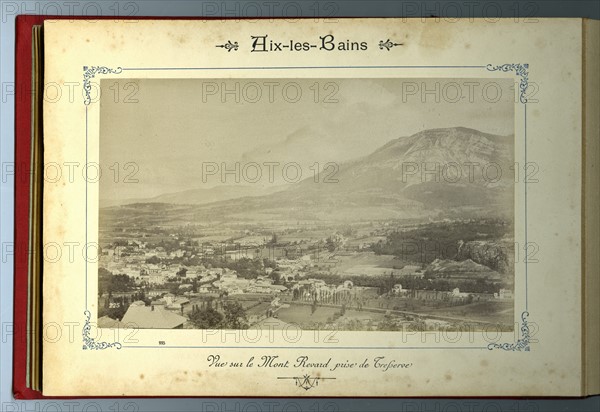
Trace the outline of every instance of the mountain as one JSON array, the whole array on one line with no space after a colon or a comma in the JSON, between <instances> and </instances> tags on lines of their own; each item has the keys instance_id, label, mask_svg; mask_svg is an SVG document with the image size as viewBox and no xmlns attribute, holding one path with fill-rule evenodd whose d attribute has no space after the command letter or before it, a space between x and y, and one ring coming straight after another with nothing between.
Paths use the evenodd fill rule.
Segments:
<instances>
[{"instance_id":1,"label":"mountain","mask_svg":"<svg viewBox=\"0 0 600 412\"><path fill-rule=\"evenodd\" d=\"M362 220L404 218L424 219L441 216L456 217L499 217L512 216L514 189L513 165L514 137L493 135L467 128L458 127L422 131L410 136L394 139L366 156L330 167L316 178L312 176L276 192L264 195L256 195L257 190L223 187L222 193L215 188L212 194L194 191L162 196L160 201L170 203L196 203L187 218L201 220L227 219L248 220ZM216 203L208 203L214 198Z\"/></svg>"},{"instance_id":2,"label":"mountain","mask_svg":"<svg viewBox=\"0 0 600 412\"><path fill-rule=\"evenodd\" d=\"M241 185L223 185L205 189L192 189L184 191L164 194L150 198L143 198L119 200L108 200L102 201L101 207L121 206L123 205L141 203L167 203L181 205L198 205L211 203L249 196L263 196L283 189L277 186L270 186L251 185L247 186Z\"/></svg>"},{"instance_id":3,"label":"mountain","mask_svg":"<svg viewBox=\"0 0 600 412\"><path fill-rule=\"evenodd\" d=\"M369 155L342 165L335 177L339 182L335 184L316 184L309 179L304 180L301 185L305 190L316 190L350 194L352 199L360 196L385 199L392 195L400 195L402 199L417 202L427 209L438 208L444 209L453 207L494 205L498 202L512 206L513 176L511 168L513 164L513 136L499 136L483 133L470 128L451 128L427 130L413 135L392 140Z\"/></svg>"}]
</instances>

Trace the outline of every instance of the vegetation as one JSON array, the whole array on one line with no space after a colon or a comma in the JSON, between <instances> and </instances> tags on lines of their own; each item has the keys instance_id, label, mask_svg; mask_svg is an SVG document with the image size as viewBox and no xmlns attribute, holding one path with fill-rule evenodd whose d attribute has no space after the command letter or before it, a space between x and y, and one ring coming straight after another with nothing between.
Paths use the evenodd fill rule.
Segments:
<instances>
[{"instance_id":1,"label":"vegetation","mask_svg":"<svg viewBox=\"0 0 600 412\"><path fill-rule=\"evenodd\" d=\"M454 280L429 278L422 278L409 275L401 276L370 276L366 275L348 276L341 277L340 275L328 273L318 273L310 276L324 281L328 284L339 284L344 280L351 280L355 286L370 287L377 288L378 294L382 294L389 293L393 288L395 284L400 284L406 289L440 291L451 291L455 288L459 288L461 292L474 293L492 293L496 292L501 288L506 288L510 286L502 282L492 282L479 278L475 280Z\"/></svg>"},{"instance_id":2,"label":"vegetation","mask_svg":"<svg viewBox=\"0 0 600 412\"><path fill-rule=\"evenodd\" d=\"M246 329L249 327L246 312L241 304L236 301L227 301L221 304L222 310L220 311L212 307L212 301L210 300L202 307L195 306L189 316L190 320L197 328L206 329Z\"/></svg>"},{"instance_id":3,"label":"vegetation","mask_svg":"<svg viewBox=\"0 0 600 412\"><path fill-rule=\"evenodd\" d=\"M252 259L244 257L237 260L214 258L208 258L203 261L205 265L209 265L215 267L221 267L236 271L239 277L250 279L254 279L261 275L264 275L265 261L268 259L262 259L256 258Z\"/></svg>"},{"instance_id":4,"label":"vegetation","mask_svg":"<svg viewBox=\"0 0 600 412\"><path fill-rule=\"evenodd\" d=\"M450 222L429 224L409 231L398 231L390 233L385 240L372 245L372 250L377 254L385 254L397 256L408 262L416 262L427 265L436 259L453 259L457 256L459 241L467 242L478 240L484 240L489 241L498 240L508 235L512 235L512 226L500 219L489 219L465 222Z\"/></svg>"},{"instance_id":5,"label":"vegetation","mask_svg":"<svg viewBox=\"0 0 600 412\"><path fill-rule=\"evenodd\" d=\"M105 293L111 294L115 292L127 292L131 291L135 289L135 283L133 279L128 276L124 274L120 274L114 275L109 271L103 268L99 268L98 275L99 275L98 292L101 297Z\"/></svg>"}]
</instances>

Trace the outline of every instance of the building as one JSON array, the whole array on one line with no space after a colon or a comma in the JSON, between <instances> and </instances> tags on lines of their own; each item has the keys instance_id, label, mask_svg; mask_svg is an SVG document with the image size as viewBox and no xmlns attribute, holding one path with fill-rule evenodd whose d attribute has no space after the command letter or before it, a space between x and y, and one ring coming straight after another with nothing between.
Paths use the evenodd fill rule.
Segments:
<instances>
[{"instance_id":1,"label":"building","mask_svg":"<svg viewBox=\"0 0 600 412\"><path fill-rule=\"evenodd\" d=\"M512 290L508 289L500 289L499 292L494 294L494 297L498 299L503 299L512 300L514 297Z\"/></svg>"},{"instance_id":2,"label":"building","mask_svg":"<svg viewBox=\"0 0 600 412\"><path fill-rule=\"evenodd\" d=\"M111 318L107 316L103 316L103 317L98 318L97 325L98 328L124 328L125 326L123 323L117 320Z\"/></svg>"},{"instance_id":3,"label":"building","mask_svg":"<svg viewBox=\"0 0 600 412\"><path fill-rule=\"evenodd\" d=\"M164 305L167 309L176 310L183 310L184 307L190 303L189 299L182 297L174 297L176 296L168 292L163 298L156 302L152 302L161 305L164 301Z\"/></svg>"},{"instance_id":4,"label":"building","mask_svg":"<svg viewBox=\"0 0 600 412\"><path fill-rule=\"evenodd\" d=\"M154 297L169 293L170 292L169 289L152 289L147 292L147 295L150 297Z\"/></svg>"},{"instance_id":5,"label":"building","mask_svg":"<svg viewBox=\"0 0 600 412\"><path fill-rule=\"evenodd\" d=\"M461 290L458 288L454 288L452 291L452 297L465 298L469 296L469 293L464 293L459 291Z\"/></svg>"},{"instance_id":6,"label":"building","mask_svg":"<svg viewBox=\"0 0 600 412\"><path fill-rule=\"evenodd\" d=\"M146 306L131 304L121 322L126 327L145 329L183 329L183 325L187 320L187 318L167 310L162 309L160 305Z\"/></svg>"},{"instance_id":7,"label":"building","mask_svg":"<svg viewBox=\"0 0 600 412\"><path fill-rule=\"evenodd\" d=\"M198 287L198 292L201 293L214 293L218 290L211 285L209 284L207 285L203 285Z\"/></svg>"}]
</instances>

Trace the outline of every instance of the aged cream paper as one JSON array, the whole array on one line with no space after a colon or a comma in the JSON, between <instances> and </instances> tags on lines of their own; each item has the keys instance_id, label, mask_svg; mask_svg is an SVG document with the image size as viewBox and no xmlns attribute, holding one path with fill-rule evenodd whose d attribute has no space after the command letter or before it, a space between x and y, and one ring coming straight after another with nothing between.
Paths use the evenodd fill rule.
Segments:
<instances>
[{"instance_id":1,"label":"aged cream paper","mask_svg":"<svg viewBox=\"0 0 600 412\"><path fill-rule=\"evenodd\" d=\"M541 20L537 22L466 20L453 22L413 19L350 19L346 20L166 21L48 21L45 25L45 83L62 92L61 98L47 97L44 106L44 162L63 172L44 187L44 244L60 252L44 260L44 321L45 327L43 389L45 395L88 396L492 396L579 395L581 391L581 109L582 21L562 19ZM101 105L97 95L101 82L124 79L203 79L392 79L483 79L514 82L514 160L522 169L526 161L535 163L536 179L528 183L526 199L523 175L514 186L514 241L520 251L514 270L514 330L505 332L491 329L472 332L301 331L268 329L260 331L121 329L97 329L98 301L97 252L100 191L96 175L100 154ZM366 43L366 50L319 50L321 37L330 35L343 44ZM266 35L291 46L276 52L268 42L253 45L253 37ZM295 45L290 40L309 44L307 51L289 51ZM526 95L519 92L522 85L529 85ZM263 46L269 52L250 51Z\"/></svg>"}]
</instances>

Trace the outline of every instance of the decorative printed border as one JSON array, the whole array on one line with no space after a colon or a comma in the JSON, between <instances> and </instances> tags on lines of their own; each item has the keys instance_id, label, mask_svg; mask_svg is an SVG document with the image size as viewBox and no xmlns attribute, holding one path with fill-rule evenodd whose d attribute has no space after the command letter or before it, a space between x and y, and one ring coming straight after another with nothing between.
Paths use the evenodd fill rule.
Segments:
<instances>
[{"instance_id":1,"label":"decorative printed border","mask_svg":"<svg viewBox=\"0 0 600 412\"><path fill-rule=\"evenodd\" d=\"M90 97L91 89L91 80L98 74L107 74L111 73L115 74L119 74L122 72L122 68L118 67L114 69L103 66L93 66L89 67L87 66L83 66L84 75L83 80L83 88L85 95L84 99L84 103L87 107L91 102L91 95Z\"/></svg>"},{"instance_id":2,"label":"decorative printed border","mask_svg":"<svg viewBox=\"0 0 600 412\"><path fill-rule=\"evenodd\" d=\"M505 343L499 344L495 343L491 343L487 346L489 350L497 349L501 349L507 351L530 351L530 331L527 319L530 314L526 311L522 313L521 318L522 323L520 328L522 337L516 342L511 344L509 343Z\"/></svg>"},{"instance_id":3,"label":"decorative printed border","mask_svg":"<svg viewBox=\"0 0 600 412\"><path fill-rule=\"evenodd\" d=\"M86 318L83 329L82 333L83 341L83 350L102 350L110 348L122 349L122 344L119 342L107 343L109 342L96 342L94 338L90 337L91 323L90 325L91 314L89 310L85 310L84 314Z\"/></svg>"},{"instance_id":4,"label":"decorative printed border","mask_svg":"<svg viewBox=\"0 0 600 412\"><path fill-rule=\"evenodd\" d=\"M361 66L361 68L371 69L382 68L395 69L408 68L427 68L431 69L438 68L484 68L492 72L496 71L503 72L514 72L516 76L520 77L519 94L519 101L524 107L525 136L524 141L525 149L524 162L527 163L527 99L526 95L529 83L529 64L512 63L498 65L488 64L484 66ZM91 102L91 80L98 74L120 74L124 70L155 70L159 71L170 70L204 70L210 68L111 68L104 66L83 66L84 76L83 86L85 94L83 102L86 106L86 140L87 138L87 107ZM529 313L528 309L527 260L525 260L525 293L526 309L521 315L521 325L520 329L522 337L513 343L491 343L487 346L488 350L500 349L506 351L530 351L530 330L528 322ZM83 333L83 349L101 350L111 348L121 349L123 345L119 342L110 343L104 342L97 342L89 336L91 328L90 322L91 314L87 307L87 283L88 275L86 266L86 309L84 313L86 317ZM300 377L281 377L277 379L294 379L297 386L307 390L319 385L317 381L336 378L321 378L304 375ZM327 67L313 66L309 67L283 67L279 69L313 69L354 68L351 66L343 66ZM388 38L386 42L380 41L379 48L390 50L393 46L399 46L403 44L393 43ZM225 48L228 52L238 50L238 44L229 42L215 47ZM527 181L525 181L525 241L527 244ZM255 67L254 69L278 69L278 67ZM450 347L446 349L470 349L464 347L460 348ZM86 217L87 215L87 185L86 187ZM243 347L230 347L221 348L239 349ZM372 349L363 347L357 347L354 349ZM237 69L251 69L247 67L241 67ZM87 221L86 223L86 243L87 241ZM143 346L140 348L149 348L153 346ZM311 349L323 349L318 346ZM399 347L397 349L410 349ZM160 348L167 348L165 345ZM232 70L237 68L227 68ZM486 349L477 347L476 349Z\"/></svg>"},{"instance_id":5,"label":"decorative printed border","mask_svg":"<svg viewBox=\"0 0 600 412\"><path fill-rule=\"evenodd\" d=\"M388 39L384 42L383 40L379 41L379 49L382 50L385 48L388 51L390 51L390 49L396 46L401 46L404 44L402 43L397 43L393 42L389 39Z\"/></svg>"},{"instance_id":6,"label":"decorative printed border","mask_svg":"<svg viewBox=\"0 0 600 412\"><path fill-rule=\"evenodd\" d=\"M216 45L215 47L220 48L227 50L227 52L236 51L238 50L239 46L237 41L236 41L232 43L229 39L226 43L220 45Z\"/></svg>"},{"instance_id":7,"label":"decorative printed border","mask_svg":"<svg viewBox=\"0 0 600 412\"><path fill-rule=\"evenodd\" d=\"M302 376L286 377L278 377L277 380L294 380L296 386L301 388L307 391L319 385L319 381L324 380L335 380L336 378L317 377L313 377L308 374Z\"/></svg>"},{"instance_id":8,"label":"decorative printed border","mask_svg":"<svg viewBox=\"0 0 600 412\"><path fill-rule=\"evenodd\" d=\"M519 99L521 103L526 104L528 100L527 101L526 93L528 88L529 64L512 63L510 64L505 64L496 66L489 64L485 67L489 71L498 71L507 72L514 71L516 75L521 77L520 86L519 85L520 91Z\"/></svg>"}]
</instances>

